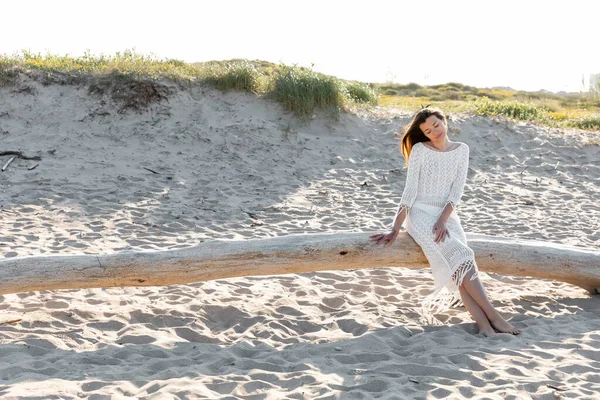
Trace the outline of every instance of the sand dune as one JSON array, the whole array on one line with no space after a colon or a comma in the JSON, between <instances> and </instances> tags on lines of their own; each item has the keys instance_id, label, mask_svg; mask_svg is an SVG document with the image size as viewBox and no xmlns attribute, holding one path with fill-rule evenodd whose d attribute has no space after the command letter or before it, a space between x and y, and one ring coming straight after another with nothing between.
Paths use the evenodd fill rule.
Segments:
<instances>
[{"instance_id":1,"label":"sand dune","mask_svg":"<svg viewBox=\"0 0 600 400\"><path fill-rule=\"evenodd\" d=\"M519 336L480 337L465 308L455 308L430 321L420 315L420 300L433 288L429 271L382 268L378 269L231 279L166 287L42 291L0 296L0 396L4 398L114 398L303 399L508 398L521 399L594 398L600 390L600 301L579 288L558 282L484 274L483 280L500 312L524 333ZM408 121L409 113L375 108L342 115L337 122L324 113L304 124L274 103L246 94L221 92L201 87L177 92L168 101L142 113L120 114L108 100L88 95L86 89L22 81L31 91L0 88L0 148L41 156L41 161L16 159L0 176L2 188L0 250L5 258L38 255L94 254L136 250L175 249L218 238L246 239L315 232L349 232L381 230L389 228L406 174L393 131ZM600 149L586 142L600 135L457 115L451 121L451 138L471 146L470 174L459 211L466 232L548 241L598 249L600 244Z\"/></svg>"}]
</instances>

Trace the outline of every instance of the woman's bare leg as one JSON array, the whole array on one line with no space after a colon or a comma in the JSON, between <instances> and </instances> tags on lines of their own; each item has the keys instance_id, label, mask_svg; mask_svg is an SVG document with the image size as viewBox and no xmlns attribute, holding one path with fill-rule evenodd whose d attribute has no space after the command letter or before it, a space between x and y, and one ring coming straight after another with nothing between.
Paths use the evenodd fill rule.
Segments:
<instances>
[{"instance_id":1,"label":"woman's bare leg","mask_svg":"<svg viewBox=\"0 0 600 400\"><path fill-rule=\"evenodd\" d=\"M475 301L468 293L465 288L461 285L459 288L460 295L463 303L468 311L471 315L475 321L479 329L479 332L486 336L494 336L496 333L494 329L491 325L485 313L481 308Z\"/></svg>"},{"instance_id":2,"label":"woman's bare leg","mask_svg":"<svg viewBox=\"0 0 600 400\"><path fill-rule=\"evenodd\" d=\"M519 330L515 328L500 315L490 302L483 286L478 277L472 280L473 271L470 271L464 279L461 288L464 288L477 305L479 306L486 315L492 327L498 331L503 333L520 334Z\"/></svg>"}]
</instances>

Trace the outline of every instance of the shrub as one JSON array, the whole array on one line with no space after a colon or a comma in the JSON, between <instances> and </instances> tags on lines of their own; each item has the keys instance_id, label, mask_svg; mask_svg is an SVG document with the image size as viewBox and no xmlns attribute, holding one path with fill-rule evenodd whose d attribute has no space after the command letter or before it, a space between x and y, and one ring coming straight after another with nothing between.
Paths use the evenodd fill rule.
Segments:
<instances>
[{"instance_id":1,"label":"shrub","mask_svg":"<svg viewBox=\"0 0 600 400\"><path fill-rule=\"evenodd\" d=\"M315 72L310 69L297 66L290 66L280 65L275 78L274 87L274 94L276 99L283 104L284 107L294 112L302 118L311 117L316 107L330 107L341 108L343 101L341 83L335 78L330 76Z\"/></svg>"},{"instance_id":2,"label":"shrub","mask_svg":"<svg viewBox=\"0 0 600 400\"><path fill-rule=\"evenodd\" d=\"M14 61L8 58L2 57L0 60L0 86L11 86L15 84L18 79L18 67L16 66Z\"/></svg>"},{"instance_id":3,"label":"shrub","mask_svg":"<svg viewBox=\"0 0 600 400\"><path fill-rule=\"evenodd\" d=\"M585 117L577 119L572 120L570 123L571 126L582 129L589 129L600 130L600 116L588 116L590 117Z\"/></svg>"},{"instance_id":4,"label":"shrub","mask_svg":"<svg viewBox=\"0 0 600 400\"><path fill-rule=\"evenodd\" d=\"M461 97L459 93L455 91L448 91L444 93L442 97L445 100L460 100L461 98Z\"/></svg>"},{"instance_id":5,"label":"shrub","mask_svg":"<svg viewBox=\"0 0 600 400\"><path fill-rule=\"evenodd\" d=\"M239 90L255 92L258 90L258 83L260 74L254 65L245 60L241 60L223 63L210 63L204 67L204 79L218 88L222 90Z\"/></svg>"},{"instance_id":6,"label":"shrub","mask_svg":"<svg viewBox=\"0 0 600 400\"><path fill-rule=\"evenodd\" d=\"M400 85L399 88L400 89L410 90L414 91L422 88L422 86L416 83L411 83L404 85Z\"/></svg>"},{"instance_id":7,"label":"shrub","mask_svg":"<svg viewBox=\"0 0 600 400\"><path fill-rule=\"evenodd\" d=\"M520 120L527 120L540 119L546 116L548 110L531 104L523 103L514 101L514 102L491 101L484 97L483 99L477 99L474 103L474 112L479 115L496 116L504 116Z\"/></svg>"},{"instance_id":8,"label":"shrub","mask_svg":"<svg viewBox=\"0 0 600 400\"><path fill-rule=\"evenodd\" d=\"M348 98L354 101L361 103L370 104L372 105L377 104L378 99L378 95L372 87L367 84L360 82L351 82L345 84L345 93Z\"/></svg>"}]
</instances>

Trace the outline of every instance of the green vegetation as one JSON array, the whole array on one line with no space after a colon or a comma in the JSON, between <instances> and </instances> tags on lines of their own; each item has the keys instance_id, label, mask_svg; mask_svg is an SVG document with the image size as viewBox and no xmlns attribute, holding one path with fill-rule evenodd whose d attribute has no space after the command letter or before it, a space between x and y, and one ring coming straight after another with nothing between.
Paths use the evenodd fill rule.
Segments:
<instances>
[{"instance_id":1,"label":"green vegetation","mask_svg":"<svg viewBox=\"0 0 600 400\"><path fill-rule=\"evenodd\" d=\"M107 94L119 105L119 113L128 110L138 110L152 103L166 99L173 91L168 83L182 83L196 79L197 70L185 62L174 60L161 61L149 56L141 55L132 51L127 51L111 56L86 54L82 57L74 58L67 55L62 56L34 54L24 51L21 55L7 56L0 56L0 86L19 85L19 75L22 74L40 82L44 85L56 84L67 85L87 85L90 93L101 96ZM20 91L31 92L31 87L23 87Z\"/></svg>"},{"instance_id":2,"label":"green vegetation","mask_svg":"<svg viewBox=\"0 0 600 400\"><path fill-rule=\"evenodd\" d=\"M193 79L196 74L195 69L187 63L177 60L158 60L153 57L139 54L133 51L118 52L113 56L100 55L98 56L87 53L83 57L74 58L67 55L63 56L34 54L24 50L21 55L9 56L0 56L0 62L10 65L15 69L21 72L39 76L40 73L60 75L68 74L73 80L83 82L90 76L107 75L116 71L134 76L150 79L167 78L173 80L186 80Z\"/></svg>"},{"instance_id":3,"label":"green vegetation","mask_svg":"<svg viewBox=\"0 0 600 400\"><path fill-rule=\"evenodd\" d=\"M497 116L560 127L571 127L600 131L600 88L593 88L590 93L570 94L556 94L548 92L526 92L497 88L478 88L452 82L441 85L423 86L413 83L405 84L370 84L340 79L298 66L279 65L263 61L233 60L189 64L180 60L164 60L128 51L111 56L87 54L77 57L34 54L26 51L19 55L0 57L0 86L22 85L21 76L27 76L44 84L86 85L92 95L109 96L124 110L139 110L154 102L163 100L173 93L175 87L186 87L192 84L209 84L220 89L245 91L275 99L302 118L308 118L318 109L346 110L363 105L379 105L416 111L428 103L447 112L465 112L478 115ZM32 87L18 87L18 92L31 93Z\"/></svg>"},{"instance_id":4,"label":"green vegetation","mask_svg":"<svg viewBox=\"0 0 600 400\"><path fill-rule=\"evenodd\" d=\"M143 108L155 101L165 100L172 91L172 84L186 86L192 83L206 83L223 90L240 90L275 98L287 108L303 118L309 117L318 108L332 108L337 111L363 103L377 104L377 94L368 84L345 81L298 66L277 65L261 61L235 60L189 64L179 60L163 60L129 51L110 56L103 55L97 56L89 54L79 57L34 54L24 51L21 55L0 56L0 86L18 85L20 73L44 84L87 84L91 95L108 95L120 105L122 110Z\"/></svg>"},{"instance_id":5,"label":"green vegetation","mask_svg":"<svg viewBox=\"0 0 600 400\"><path fill-rule=\"evenodd\" d=\"M600 130L600 115L596 115L598 116L593 116L576 119L570 121L573 126L577 128L583 129L594 130Z\"/></svg>"},{"instance_id":6,"label":"green vegetation","mask_svg":"<svg viewBox=\"0 0 600 400\"><path fill-rule=\"evenodd\" d=\"M203 68L198 70L203 79L222 90L234 90L247 91L257 93L259 90L259 86L261 79L261 74L256 66L246 60L237 60L230 62L211 62L204 64Z\"/></svg>"},{"instance_id":7,"label":"green vegetation","mask_svg":"<svg viewBox=\"0 0 600 400\"><path fill-rule=\"evenodd\" d=\"M473 110L477 115L496 116L504 116L519 120L539 120L545 116L548 110L542 107L533 104L516 101L506 102L508 101L492 101L486 98L482 98L473 102L474 109Z\"/></svg>"},{"instance_id":8,"label":"green vegetation","mask_svg":"<svg viewBox=\"0 0 600 400\"><path fill-rule=\"evenodd\" d=\"M199 78L214 85L223 90L244 90L272 97L278 101L287 109L294 112L302 118L309 118L317 108L332 109L338 111L357 104L377 104L377 93L372 87L365 83L344 81L334 77L316 72L311 69L298 66L277 65L265 62L242 60L231 60L193 64L197 69Z\"/></svg>"},{"instance_id":9,"label":"green vegetation","mask_svg":"<svg viewBox=\"0 0 600 400\"><path fill-rule=\"evenodd\" d=\"M348 97L358 102L373 105L377 105L378 103L379 96L376 90L370 85L360 82L347 82L344 88L342 89L346 91Z\"/></svg>"},{"instance_id":10,"label":"green vegetation","mask_svg":"<svg viewBox=\"0 0 600 400\"><path fill-rule=\"evenodd\" d=\"M572 93L556 94L544 91L538 92L525 92L508 89L488 88L482 89L456 83L431 86L421 86L414 83L404 85L375 84L375 89L383 93L378 104L389 107L397 107L409 110L416 111L425 105L430 104L447 112L462 112L495 117L504 117L516 120L532 121L540 124L557 127L568 127L591 130L600 130L600 97L593 92L587 93Z\"/></svg>"},{"instance_id":11,"label":"green vegetation","mask_svg":"<svg viewBox=\"0 0 600 400\"><path fill-rule=\"evenodd\" d=\"M295 66L281 66L276 75L274 81L274 92L276 99L280 102L288 109L294 111L303 118L310 117L317 107L324 108L339 108L343 103L343 94L341 81L333 77L313 72L312 70Z\"/></svg>"}]
</instances>

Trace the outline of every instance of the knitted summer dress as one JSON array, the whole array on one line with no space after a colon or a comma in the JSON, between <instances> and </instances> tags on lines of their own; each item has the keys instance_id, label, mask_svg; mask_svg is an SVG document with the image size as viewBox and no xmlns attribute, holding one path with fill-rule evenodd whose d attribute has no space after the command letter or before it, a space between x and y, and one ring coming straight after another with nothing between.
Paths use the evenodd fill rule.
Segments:
<instances>
[{"instance_id":1,"label":"knitted summer dress","mask_svg":"<svg viewBox=\"0 0 600 400\"><path fill-rule=\"evenodd\" d=\"M479 273L472 249L468 247L466 237L455 209L462 195L467 176L469 157L469 147L463 143L453 150L443 152L430 149L422 143L417 143L413 147L409 157L407 178L397 214L407 208L407 217L405 221L406 230L422 249L429 262L434 280L434 291L426 297L423 305L429 311L434 313L442 311L460 299L458 289L469 270L475 271L470 279L475 279ZM444 241L434 242L436 235L432 233L433 227L447 203L452 203L453 210L446 224L449 234Z\"/></svg>"}]
</instances>

